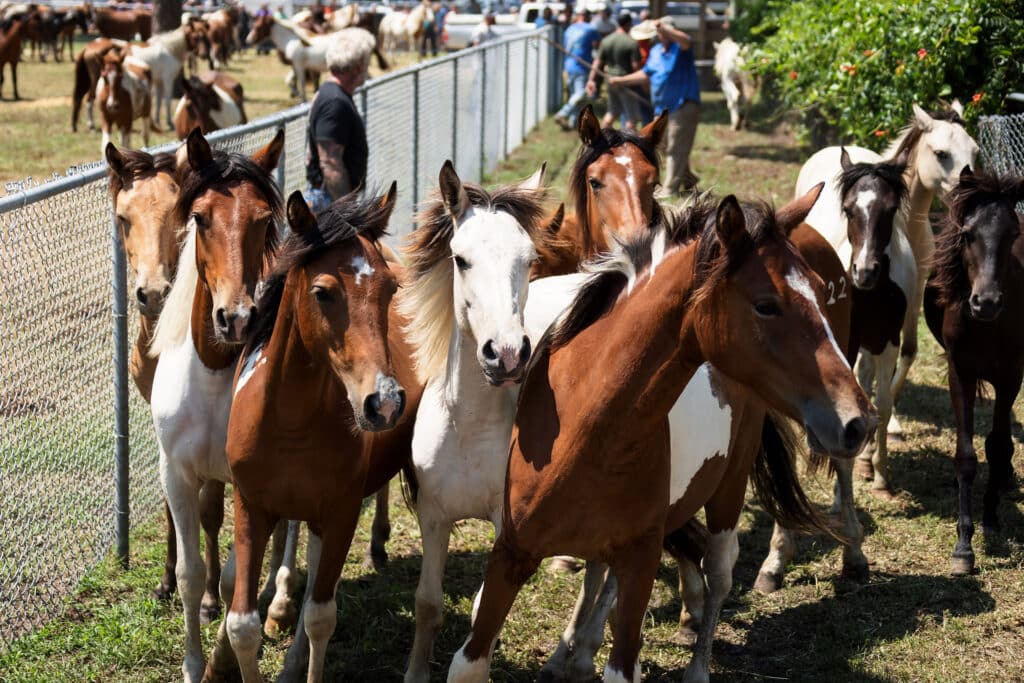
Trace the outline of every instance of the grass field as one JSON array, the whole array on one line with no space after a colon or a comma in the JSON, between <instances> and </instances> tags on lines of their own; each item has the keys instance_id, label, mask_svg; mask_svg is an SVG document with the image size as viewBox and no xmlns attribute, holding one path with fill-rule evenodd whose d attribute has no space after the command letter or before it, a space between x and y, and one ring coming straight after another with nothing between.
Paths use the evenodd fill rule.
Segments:
<instances>
[{"instance_id":1,"label":"grass field","mask_svg":"<svg viewBox=\"0 0 1024 683\"><path fill-rule=\"evenodd\" d=\"M1004 528L1000 538L989 544L977 533L978 574L958 579L947 575L955 535L956 489L952 466L953 422L945 386L945 362L927 331L921 329L921 352L899 407L908 439L891 449L895 501L873 499L860 484L856 489L872 577L862 585L840 579L840 550L825 538L802 538L782 591L766 597L751 590L771 532L771 521L753 501L744 510L734 589L726 604L714 649L713 676L720 681L1024 681L1024 506L1018 492L1005 497L1000 510ZM180 679L183 630L180 603L159 604L150 597L163 565L162 522L134 529L130 571L122 572L110 558L92 572L69 603L64 616L0 654L0 681L167 681ZM392 507L391 563L379 574L360 567L369 534L370 512L364 514L339 589L339 621L328 652L328 681L398 681L413 637L413 607L420 552L415 517L398 501ZM709 96L692 160L706 187L782 203L790 196L801 159L807 155L780 126L733 133L719 97ZM521 593L504 630L491 675L497 681L531 681L554 648L574 601L580 578L539 572ZM434 679L442 682L449 659L468 633L471 604L494 536L486 524L471 521L458 526L452 542L445 587L447 618L436 645ZM645 681L680 681L690 654L675 632L679 606L674 567L665 560L645 620L645 643L641 655ZM546 121L492 177L496 183L524 177L547 159L552 187L562 195L578 140ZM252 116L286 105L279 64L242 61L242 82L266 110L253 105ZM266 677L276 675L290 638L264 644L261 666ZM824 506L831 492L826 480L807 481L812 497ZM987 434L992 405L985 403L978 410L978 434ZM974 506L978 520L987 467L980 465ZM93 159L99 136L89 136L83 159ZM203 630L206 650L211 646L216 623ZM66 107L57 106L61 125L66 129ZM607 644L599 655L599 671L609 651ZM1024 435L1018 422L1013 430L1016 441ZM15 162L0 158L4 173ZM1019 456L1016 463L1017 478L1024 476Z\"/></svg>"}]
</instances>

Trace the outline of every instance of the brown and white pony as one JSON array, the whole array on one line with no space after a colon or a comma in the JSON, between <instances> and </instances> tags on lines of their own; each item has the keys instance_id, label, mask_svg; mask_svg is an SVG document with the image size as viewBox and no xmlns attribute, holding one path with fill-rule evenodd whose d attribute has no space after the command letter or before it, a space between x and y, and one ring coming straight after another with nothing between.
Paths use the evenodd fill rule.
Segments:
<instances>
[{"instance_id":1,"label":"brown and white pony","mask_svg":"<svg viewBox=\"0 0 1024 683\"><path fill-rule=\"evenodd\" d=\"M989 477L983 499L983 529L987 540L999 533L998 504L1002 492L1014 489L1012 409L1024 376L1024 292L1024 217L1015 211L1016 204L1024 199L1024 178L973 174L966 167L949 197L950 209L948 220L937 241L934 261L935 271L926 286L923 309L929 329L946 351L949 390L957 428L955 459L959 506L957 529L958 538L952 557L952 573L959 576L974 572L972 497L978 459L973 445L975 399L982 381L991 384L996 391L991 431L985 441L985 454L989 464Z\"/></svg>"},{"instance_id":2,"label":"brown and white pony","mask_svg":"<svg viewBox=\"0 0 1024 683\"><path fill-rule=\"evenodd\" d=\"M102 132L101 150L105 152L107 145L110 141L112 129L116 126L121 130L121 145L129 148L133 121L140 118L144 145L148 146L151 124L158 131L151 119L151 75L148 66L129 57L124 57L120 51L112 51L105 54L103 67L97 87L97 95L102 122L101 126Z\"/></svg>"},{"instance_id":3,"label":"brown and white pony","mask_svg":"<svg viewBox=\"0 0 1024 683\"><path fill-rule=\"evenodd\" d=\"M765 208L741 208L731 195L714 207L699 203L669 223L663 256L650 247L656 235L631 244L589 280L555 329L540 342L521 392L511 442L501 533L495 543L474 612L472 636L453 658L448 681L486 681L491 651L516 594L544 557L561 552L609 563L617 578L617 616L613 629L615 641L604 676L605 681L639 681L640 632L665 537L680 528L704 505L711 531L704 566L713 595L720 592L716 584L729 585L737 549L736 530L749 470L717 455L701 463L676 462L670 456L667 415L687 384L711 364L725 377L747 387L769 407L803 423L822 448L837 456L852 457L862 445L871 419L869 406L820 311L825 288L785 235L801 223L817 193L813 193L774 214ZM788 491L796 516L812 516L786 457L775 463L776 493ZM697 656L706 661L718 612L704 620ZM709 390L721 399L729 387L711 376ZM707 680L705 669L692 679Z\"/></svg>"},{"instance_id":4,"label":"brown and white pony","mask_svg":"<svg viewBox=\"0 0 1024 683\"><path fill-rule=\"evenodd\" d=\"M237 15L237 8L224 8L202 16L208 27L207 34L211 47L212 68L217 69L225 68L232 53L236 49Z\"/></svg>"},{"instance_id":5,"label":"brown and white pony","mask_svg":"<svg viewBox=\"0 0 1024 683\"><path fill-rule=\"evenodd\" d=\"M88 34L88 15L85 7L80 6L69 9L61 15L61 21L59 31L59 44L57 48L57 61L62 59L65 47L67 47L70 60L75 58L73 46L75 30L77 27L83 35Z\"/></svg>"},{"instance_id":6,"label":"brown and white pony","mask_svg":"<svg viewBox=\"0 0 1024 683\"><path fill-rule=\"evenodd\" d=\"M199 76L192 76L181 83L184 93L177 106L173 119L175 133L179 139L183 139L197 126L205 134L225 128L246 123L247 119L244 110L242 85L234 78L221 72L211 71Z\"/></svg>"},{"instance_id":7,"label":"brown and white pony","mask_svg":"<svg viewBox=\"0 0 1024 683\"><path fill-rule=\"evenodd\" d=\"M13 85L13 100L20 100L17 85L17 66L21 56L23 38L26 26L26 14L15 14L4 19L0 26L0 97L2 97L3 85L3 68L9 63Z\"/></svg>"},{"instance_id":8,"label":"brown and white pony","mask_svg":"<svg viewBox=\"0 0 1024 683\"><path fill-rule=\"evenodd\" d=\"M152 34L152 10L145 8L139 8L127 10L105 7L103 8L91 8L91 16L92 22L101 36L107 38L114 38L128 41L135 40L147 41Z\"/></svg>"},{"instance_id":9,"label":"brown and white pony","mask_svg":"<svg viewBox=\"0 0 1024 683\"><path fill-rule=\"evenodd\" d=\"M87 101L87 114L89 130L95 130L94 116L93 112L97 85L104 66L104 59L109 52L116 48L124 52L128 47L128 42L106 38L97 38L87 44L80 52L75 61L75 68L72 113L72 130L77 133L78 127L78 120L83 100Z\"/></svg>"},{"instance_id":10,"label":"brown and white pony","mask_svg":"<svg viewBox=\"0 0 1024 683\"><path fill-rule=\"evenodd\" d=\"M421 392L391 299L399 283L378 247L395 203L396 184L385 195L362 200L353 195L339 199L315 218L298 191L288 199L288 214L292 235L285 244L261 296L262 311L249 335L235 379L227 449L235 489L236 581L232 602L206 673L206 681L220 681L239 666L245 682L261 681L256 656L262 640L255 593L262 557L272 527L279 518L305 520L309 525L307 590L294 643L287 657L284 678L298 677L309 646L308 681L322 680L325 651L337 619L336 589L357 523L362 499L388 481L408 460L412 428Z\"/></svg>"}]
</instances>

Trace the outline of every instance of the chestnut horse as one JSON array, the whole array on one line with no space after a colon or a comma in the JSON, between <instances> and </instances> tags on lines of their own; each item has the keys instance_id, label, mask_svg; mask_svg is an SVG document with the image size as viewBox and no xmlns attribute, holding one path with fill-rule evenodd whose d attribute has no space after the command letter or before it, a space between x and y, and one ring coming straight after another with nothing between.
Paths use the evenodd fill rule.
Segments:
<instances>
[{"instance_id":1,"label":"chestnut horse","mask_svg":"<svg viewBox=\"0 0 1024 683\"><path fill-rule=\"evenodd\" d=\"M141 396L149 404L157 361L149 353L155 327L176 271L179 256L182 227L175 219L174 210L178 197L175 155L168 153L152 155L142 151L120 150L111 143L106 148L110 190L116 222L130 267L136 275L133 291L139 314L139 333L129 361L130 373ZM218 587L221 570L217 539L223 516L223 482L208 481L203 488L200 518L205 534L207 577L203 616L208 620L218 613ZM178 585L174 573L177 554L175 530L170 509L165 503L167 526L167 549L164 573L154 593L159 600L170 600Z\"/></svg>"},{"instance_id":2,"label":"chestnut horse","mask_svg":"<svg viewBox=\"0 0 1024 683\"><path fill-rule=\"evenodd\" d=\"M17 65L20 60L22 49L22 42L26 26L26 18L24 14L16 14L5 19L0 24L0 98L2 98L3 84L3 67L9 63L13 86L13 100L20 100L17 85Z\"/></svg>"},{"instance_id":3,"label":"chestnut horse","mask_svg":"<svg viewBox=\"0 0 1024 683\"><path fill-rule=\"evenodd\" d=\"M235 488L236 580L232 601L204 680L220 681L238 666L246 683L261 681L256 657L262 639L256 601L256 583L267 538L278 518L305 520L309 525L307 590L294 642L287 658L285 679L296 677L308 644L308 681L321 680L326 649L337 620L336 586L357 525L362 498L389 480L408 459L412 426L420 393L410 355L390 302L399 282L377 246L387 227L397 194L395 183L384 196L360 201L355 194L340 198L315 218L298 191L289 198L287 212L292 232L264 286L259 317L248 333L242 362L235 376L227 448Z\"/></svg>"},{"instance_id":4,"label":"chestnut horse","mask_svg":"<svg viewBox=\"0 0 1024 683\"><path fill-rule=\"evenodd\" d=\"M1019 316L1024 306L1024 216L1015 212L1015 205L1024 199L1024 179L974 174L966 167L950 196L950 211L946 226L938 238L934 262L935 270L925 290L924 311L928 327L947 353L949 391L957 426L955 464L959 493L958 539L952 557L952 574L963 575L974 572L972 490L978 460L973 446L975 397L981 381L993 385L996 394L991 431L985 441L985 454L989 464L989 477L984 495L983 528L987 539L999 533L998 506L1001 492L1014 489L1012 459L1014 447L1011 431L1013 405L1024 377L1024 320Z\"/></svg>"},{"instance_id":5,"label":"chestnut horse","mask_svg":"<svg viewBox=\"0 0 1024 683\"><path fill-rule=\"evenodd\" d=\"M59 44L57 50L57 60L60 61L66 45L69 55L69 59L75 59L73 46L74 36L76 26L84 36L88 33L88 14L84 6L78 6L69 9L61 15L61 21L59 31Z\"/></svg>"},{"instance_id":6,"label":"chestnut horse","mask_svg":"<svg viewBox=\"0 0 1024 683\"><path fill-rule=\"evenodd\" d=\"M243 103L244 99L242 85L233 77L217 71L211 71L199 76L192 76L181 83L184 93L178 104L173 118L174 130L179 139L184 139L191 130L197 127L205 134L247 122Z\"/></svg>"},{"instance_id":7,"label":"chestnut horse","mask_svg":"<svg viewBox=\"0 0 1024 683\"><path fill-rule=\"evenodd\" d=\"M645 236L589 280L555 329L540 342L520 395L511 444L501 531L490 556L469 639L454 657L448 681L486 681L491 651L516 594L544 557L560 551L609 563L618 579L615 639L604 680L639 680L640 629L666 534L677 530L706 503L711 534L704 562L710 585L731 583L731 567L737 553L735 529L749 472L718 456L703 463L671 462L667 416L688 382L698 374L710 379L710 390L720 398L729 387L715 381L706 364L711 362L724 376L749 387L765 404L803 423L822 449L842 458L854 455L863 443L871 419L869 406L819 309L825 287L785 236L802 221L817 195L813 193L774 214L763 208L742 209L731 195L713 208L698 206L682 214L666 235ZM798 501L793 513L814 519L787 458L779 459L777 488L791 492L781 500ZM706 660L715 621L710 615L703 623L698 654ZM665 239L665 251L649 248L657 239ZM601 368L598 374L580 374L580 367ZM693 679L707 680L706 668Z\"/></svg>"},{"instance_id":8,"label":"chestnut horse","mask_svg":"<svg viewBox=\"0 0 1024 683\"><path fill-rule=\"evenodd\" d=\"M75 67L72 114L72 131L77 132L78 120L83 100L87 101L87 114L89 130L95 130L94 115L93 111L96 94L96 87L103 69L104 59L109 52L116 48L122 51L127 50L128 42L106 38L97 38L87 44L80 52L75 61Z\"/></svg>"},{"instance_id":9,"label":"chestnut horse","mask_svg":"<svg viewBox=\"0 0 1024 683\"><path fill-rule=\"evenodd\" d=\"M141 8L126 10L106 7L102 8L91 8L91 19L101 37L119 39L127 41L136 40L147 41L152 34L152 21L153 15L151 9Z\"/></svg>"},{"instance_id":10,"label":"chestnut horse","mask_svg":"<svg viewBox=\"0 0 1024 683\"><path fill-rule=\"evenodd\" d=\"M271 175L285 142L283 130L251 158L212 150L197 129L188 137L179 165L180 188L173 219L188 229L178 268L178 273L159 320L149 353L160 357L153 380L151 405L160 451L161 483L177 529L176 577L185 612L186 653L183 668L185 681L200 681L204 668L199 626L205 569L198 553L200 490L205 481L231 481L224 451L228 416L231 404L231 382L241 343L255 311L255 290L265 262L275 251L282 210L280 197Z\"/></svg>"},{"instance_id":11,"label":"chestnut horse","mask_svg":"<svg viewBox=\"0 0 1024 683\"><path fill-rule=\"evenodd\" d=\"M151 114L152 99L151 94L152 77L148 67L130 57L124 57L120 51L112 50L105 55L97 89L102 125L101 150L105 150L109 143L114 125L121 129L121 146L129 148L133 121L140 118L144 145L148 146L150 129L152 125Z\"/></svg>"}]
</instances>

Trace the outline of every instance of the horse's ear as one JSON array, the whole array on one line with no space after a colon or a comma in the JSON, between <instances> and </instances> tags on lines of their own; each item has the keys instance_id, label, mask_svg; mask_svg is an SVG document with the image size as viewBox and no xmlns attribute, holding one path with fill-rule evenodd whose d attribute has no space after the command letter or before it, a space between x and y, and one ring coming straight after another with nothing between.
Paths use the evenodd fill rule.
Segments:
<instances>
[{"instance_id":1,"label":"horse's ear","mask_svg":"<svg viewBox=\"0 0 1024 683\"><path fill-rule=\"evenodd\" d=\"M470 200L450 160L446 160L441 169L439 176L439 189L443 203L450 215L457 220L470 208Z\"/></svg>"},{"instance_id":2,"label":"horse's ear","mask_svg":"<svg viewBox=\"0 0 1024 683\"><path fill-rule=\"evenodd\" d=\"M892 162L893 163L904 168L904 169L908 166L911 146L907 145L901 145L896 156L894 158Z\"/></svg>"},{"instance_id":3,"label":"horse's ear","mask_svg":"<svg viewBox=\"0 0 1024 683\"><path fill-rule=\"evenodd\" d=\"M664 111L650 123L645 126L640 132L641 136L649 141L652 146L658 147L663 139L667 127L668 119L667 111Z\"/></svg>"},{"instance_id":4,"label":"horse's ear","mask_svg":"<svg viewBox=\"0 0 1024 683\"><path fill-rule=\"evenodd\" d=\"M280 155L283 150L285 137L284 128L279 128L273 139L265 146L252 155L252 159L255 163L269 173L277 166Z\"/></svg>"},{"instance_id":5,"label":"horse's ear","mask_svg":"<svg viewBox=\"0 0 1024 683\"><path fill-rule=\"evenodd\" d=\"M581 140L586 146L590 147L600 138L601 130L600 122L594 113L592 107L589 103L583 110L579 117L578 126L578 133Z\"/></svg>"},{"instance_id":6,"label":"horse's ear","mask_svg":"<svg viewBox=\"0 0 1024 683\"><path fill-rule=\"evenodd\" d=\"M950 105L950 109L958 115L958 116L963 117L964 113L964 108L962 104L958 98L954 98L954 99Z\"/></svg>"},{"instance_id":7,"label":"horse's ear","mask_svg":"<svg viewBox=\"0 0 1024 683\"><path fill-rule=\"evenodd\" d=\"M849 170L849 169L853 164L849 154L845 147L846 146L841 146L840 163L843 171Z\"/></svg>"},{"instance_id":8,"label":"horse's ear","mask_svg":"<svg viewBox=\"0 0 1024 683\"><path fill-rule=\"evenodd\" d=\"M776 211L776 222L779 227L787 236L798 226L803 223L813 207L825 186L825 182L819 182L804 195L798 198Z\"/></svg>"},{"instance_id":9,"label":"horse's ear","mask_svg":"<svg viewBox=\"0 0 1024 683\"><path fill-rule=\"evenodd\" d=\"M120 179L122 183L126 183L128 174L122 154L112 142L108 142L105 151L105 155L110 171Z\"/></svg>"},{"instance_id":10,"label":"horse's ear","mask_svg":"<svg viewBox=\"0 0 1024 683\"><path fill-rule=\"evenodd\" d=\"M734 195L729 195L720 201L716 214L716 234L723 247L728 251L734 247L746 234L746 226L745 217L737 199Z\"/></svg>"},{"instance_id":11,"label":"horse's ear","mask_svg":"<svg viewBox=\"0 0 1024 683\"><path fill-rule=\"evenodd\" d=\"M390 213L393 209L397 199L397 180L393 180L393 181L386 193L379 198L379 205Z\"/></svg>"},{"instance_id":12,"label":"horse's ear","mask_svg":"<svg viewBox=\"0 0 1024 683\"><path fill-rule=\"evenodd\" d=\"M289 225L293 231L301 235L305 236L309 235L316 230L317 223L316 219L305 200L301 191L297 190L288 197L286 208L287 217Z\"/></svg>"},{"instance_id":13,"label":"horse's ear","mask_svg":"<svg viewBox=\"0 0 1024 683\"><path fill-rule=\"evenodd\" d=\"M534 191L542 189L546 170L546 161L543 161L537 171L520 183L519 187L524 190Z\"/></svg>"},{"instance_id":14,"label":"horse's ear","mask_svg":"<svg viewBox=\"0 0 1024 683\"><path fill-rule=\"evenodd\" d=\"M212 150L208 142L203 135L199 127L195 127L187 137L185 145L188 163L193 169L198 171L212 163L213 159Z\"/></svg>"},{"instance_id":15,"label":"horse's ear","mask_svg":"<svg viewBox=\"0 0 1024 683\"><path fill-rule=\"evenodd\" d=\"M555 236L560 232L565 216L565 206L563 201L558 207L554 214L548 219L546 224L544 227L544 232L549 236Z\"/></svg>"},{"instance_id":16,"label":"horse's ear","mask_svg":"<svg viewBox=\"0 0 1024 683\"><path fill-rule=\"evenodd\" d=\"M933 128L934 119L923 109L914 102L912 106L916 123L918 127L925 131L929 131Z\"/></svg>"}]
</instances>

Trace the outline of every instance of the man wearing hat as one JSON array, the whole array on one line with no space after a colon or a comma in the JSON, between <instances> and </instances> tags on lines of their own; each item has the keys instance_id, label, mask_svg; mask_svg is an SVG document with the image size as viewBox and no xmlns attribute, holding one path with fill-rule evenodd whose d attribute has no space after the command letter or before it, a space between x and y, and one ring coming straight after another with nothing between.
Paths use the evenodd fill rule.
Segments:
<instances>
[{"instance_id":1,"label":"man wearing hat","mask_svg":"<svg viewBox=\"0 0 1024 683\"><path fill-rule=\"evenodd\" d=\"M653 24L659 41L652 49L644 67L628 75L609 78L609 86L623 86L650 83L652 102L657 116L664 111L669 113L666 149L666 172L663 187L664 195L678 194L682 190L689 190L695 187L699 179L690 168L689 159L699 118L700 91L691 38L688 34L674 27L671 17L664 17Z\"/></svg>"},{"instance_id":2,"label":"man wearing hat","mask_svg":"<svg viewBox=\"0 0 1024 683\"><path fill-rule=\"evenodd\" d=\"M641 68L639 47L628 33L632 25L632 16L629 11L624 10L619 16L617 30L602 40L586 86L586 92L592 99L597 93L597 76L602 70L610 76L623 76ZM624 127L632 131L640 117L639 96L627 87L621 86L608 86L608 109L602 121L602 127L610 127L620 116L624 118Z\"/></svg>"}]
</instances>

